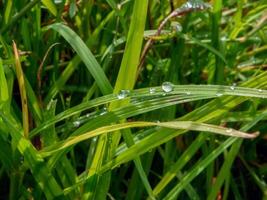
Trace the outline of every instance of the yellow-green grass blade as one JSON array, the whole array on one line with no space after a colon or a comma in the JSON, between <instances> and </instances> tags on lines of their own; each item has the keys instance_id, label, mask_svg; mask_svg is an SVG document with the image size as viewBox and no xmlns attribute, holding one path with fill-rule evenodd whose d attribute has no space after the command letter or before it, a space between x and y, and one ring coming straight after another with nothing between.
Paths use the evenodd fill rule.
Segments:
<instances>
[{"instance_id":1,"label":"yellow-green grass blade","mask_svg":"<svg viewBox=\"0 0 267 200\"><path fill-rule=\"evenodd\" d=\"M143 39L144 32L148 5L148 1L138 0L134 2L132 18L127 38L126 44L125 51L123 55L122 61L117 78L114 90L113 92L116 94L123 89L133 89L136 79L137 72ZM120 137L119 132L113 136L106 135L102 135L99 140L96 150L96 153L92 161L91 168L98 170L101 166L104 161L110 159L116 147ZM146 177L139 158L135 161L136 166L140 174L145 187L153 200L152 190ZM97 188L95 188L95 184L94 180L85 185L86 188L94 188L92 192L91 191L84 195L84 199L91 198L95 198ZM110 104L109 109L111 111L123 105L128 105L127 99L126 101L115 102ZM129 146L133 144L131 133L128 131L123 133L124 139ZM109 181L108 179L109 174L101 177L105 182ZM89 169L89 173L88 176L92 176L95 172ZM108 140L113 141L109 146ZM106 155L106 148L108 153ZM132 76L128 76L129 73ZM107 138L110 137L110 139Z\"/></svg>"},{"instance_id":2,"label":"yellow-green grass blade","mask_svg":"<svg viewBox=\"0 0 267 200\"><path fill-rule=\"evenodd\" d=\"M86 133L73 137L69 137L66 141L62 141L54 145L51 145L41 150L40 154L44 157L51 156L56 152L64 149L71 146L78 144L78 143L93 137L109 132L113 132L119 130L131 128L143 127L156 126L172 129L181 129L198 131L202 131L214 133L223 135L228 136L246 138L254 138L258 135L257 133L249 134L229 128L215 125L189 121L173 121L169 122L128 122L107 126L102 127Z\"/></svg>"},{"instance_id":3,"label":"yellow-green grass blade","mask_svg":"<svg viewBox=\"0 0 267 200\"><path fill-rule=\"evenodd\" d=\"M16 74L19 86L20 95L21 99L22 113L23 127L24 131L24 135L27 139L29 135L29 118L28 107L28 103L26 91L25 86L24 74L22 69L20 61L19 56L18 50L15 42L13 40L13 47L15 59L15 64Z\"/></svg>"},{"instance_id":4,"label":"yellow-green grass blade","mask_svg":"<svg viewBox=\"0 0 267 200\"><path fill-rule=\"evenodd\" d=\"M3 63L2 59L0 57L0 89L1 87L0 94L0 107L1 109L1 104L7 101L9 97L8 90L7 82L6 79L4 70Z\"/></svg>"}]
</instances>

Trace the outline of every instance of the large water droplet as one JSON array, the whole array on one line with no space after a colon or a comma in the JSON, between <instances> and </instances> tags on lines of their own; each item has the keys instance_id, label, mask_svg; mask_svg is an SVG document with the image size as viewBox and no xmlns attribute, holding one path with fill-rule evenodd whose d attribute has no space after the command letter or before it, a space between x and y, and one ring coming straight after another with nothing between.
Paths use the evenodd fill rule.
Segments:
<instances>
[{"instance_id":1,"label":"large water droplet","mask_svg":"<svg viewBox=\"0 0 267 200\"><path fill-rule=\"evenodd\" d=\"M119 99L123 99L127 97L129 95L130 91L128 90L122 90L118 93L117 98Z\"/></svg>"},{"instance_id":2,"label":"large water droplet","mask_svg":"<svg viewBox=\"0 0 267 200\"><path fill-rule=\"evenodd\" d=\"M173 92L173 84L169 82L164 82L162 85L162 90L167 93L171 92L172 90Z\"/></svg>"},{"instance_id":3,"label":"large water droplet","mask_svg":"<svg viewBox=\"0 0 267 200\"><path fill-rule=\"evenodd\" d=\"M206 3L200 0L198 1L188 0L190 1L188 1L181 6L181 7L177 9L178 11L181 10L181 11L184 10L192 9L196 10L198 9L200 10L209 9L213 6L210 5L212 4Z\"/></svg>"},{"instance_id":4,"label":"large water droplet","mask_svg":"<svg viewBox=\"0 0 267 200\"><path fill-rule=\"evenodd\" d=\"M154 94L156 91L156 89L154 88L150 88L149 91L150 94Z\"/></svg>"}]
</instances>

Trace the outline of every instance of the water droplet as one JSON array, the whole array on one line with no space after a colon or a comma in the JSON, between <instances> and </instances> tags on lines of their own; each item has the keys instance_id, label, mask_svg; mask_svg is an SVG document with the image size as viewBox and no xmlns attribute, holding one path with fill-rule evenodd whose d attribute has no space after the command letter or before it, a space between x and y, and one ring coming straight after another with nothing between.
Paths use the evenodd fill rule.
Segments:
<instances>
[{"instance_id":1,"label":"water droplet","mask_svg":"<svg viewBox=\"0 0 267 200\"><path fill-rule=\"evenodd\" d=\"M180 23L176 22L171 22L171 26L173 31L178 32L182 32L183 29Z\"/></svg>"},{"instance_id":2,"label":"water droplet","mask_svg":"<svg viewBox=\"0 0 267 200\"><path fill-rule=\"evenodd\" d=\"M149 91L150 94L154 94L156 91L156 89L154 88L150 88Z\"/></svg>"},{"instance_id":3,"label":"water droplet","mask_svg":"<svg viewBox=\"0 0 267 200\"><path fill-rule=\"evenodd\" d=\"M223 94L221 93L216 93L216 96L219 97L223 96Z\"/></svg>"},{"instance_id":4,"label":"water droplet","mask_svg":"<svg viewBox=\"0 0 267 200\"><path fill-rule=\"evenodd\" d=\"M122 5L120 4L118 4L117 7L118 10L121 10Z\"/></svg>"},{"instance_id":5,"label":"water droplet","mask_svg":"<svg viewBox=\"0 0 267 200\"><path fill-rule=\"evenodd\" d=\"M22 156L20 156L20 162L22 165L24 161L24 157Z\"/></svg>"},{"instance_id":6,"label":"water droplet","mask_svg":"<svg viewBox=\"0 0 267 200\"><path fill-rule=\"evenodd\" d=\"M55 5L56 4L59 4L63 2L62 0L54 0Z\"/></svg>"},{"instance_id":7,"label":"water droplet","mask_svg":"<svg viewBox=\"0 0 267 200\"><path fill-rule=\"evenodd\" d=\"M103 115L107 113L107 108L105 106L101 111L99 115Z\"/></svg>"},{"instance_id":8,"label":"water droplet","mask_svg":"<svg viewBox=\"0 0 267 200\"><path fill-rule=\"evenodd\" d=\"M199 9L201 10L208 9L212 8L211 4L203 2L204 1L196 1L190 0L185 3L179 8L178 7L178 11L183 10L193 9L195 10Z\"/></svg>"},{"instance_id":9,"label":"water droplet","mask_svg":"<svg viewBox=\"0 0 267 200\"><path fill-rule=\"evenodd\" d=\"M164 82L162 85L162 90L167 93L171 92L172 90L173 92L173 84L169 82Z\"/></svg>"},{"instance_id":10,"label":"water droplet","mask_svg":"<svg viewBox=\"0 0 267 200\"><path fill-rule=\"evenodd\" d=\"M118 93L117 98L119 99L123 99L127 97L129 95L130 91L128 90L122 90Z\"/></svg>"},{"instance_id":11,"label":"water droplet","mask_svg":"<svg viewBox=\"0 0 267 200\"><path fill-rule=\"evenodd\" d=\"M79 127L80 125L80 121L76 121L74 123L73 121L73 125L76 127Z\"/></svg>"},{"instance_id":12,"label":"water droplet","mask_svg":"<svg viewBox=\"0 0 267 200\"><path fill-rule=\"evenodd\" d=\"M235 90L235 86L230 86L231 91L232 90Z\"/></svg>"},{"instance_id":13,"label":"water droplet","mask_svg":"<svg viewBox=\"0 0 267 200\"><path fill-rule=\"evenodd\" d=\"M186 92L187 95L191 95L191 92L189 91Z\"/></svg>"},{"instance_id":14,"label":"water droplet","mask_svg":"<svg viewBox=\"0 0 267 200\"><path fill-rule=\"evenodd\" d=\"M259 91L260 93L264 91L262 89L258 89L258 93Z\"/></svg>"},{"instance_id":15,"label":"water droplet","mask_svg":"<svg viewBox=\"0 0 267 200\"><path fill-rule=\"evenodd\" d=\"M233 129L229 128L225 131L228 133L232 133Z\"/></svg>"}]
</instances>

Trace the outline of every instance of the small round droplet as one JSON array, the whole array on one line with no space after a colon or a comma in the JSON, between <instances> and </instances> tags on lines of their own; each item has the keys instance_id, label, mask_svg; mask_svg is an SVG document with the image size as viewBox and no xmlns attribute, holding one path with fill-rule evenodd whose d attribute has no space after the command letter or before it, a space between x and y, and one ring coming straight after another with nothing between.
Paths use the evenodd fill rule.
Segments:
<instances>
[{"instance_id":1,"label":"small round droplet","mask_svg":"<svg viewBox=\"0 0 267 200\"><path fill-rule=\"evenodd\" d=\"M122 90L118 93L117 98L119 99L123 99L127 97L129 95L130 91L128 90Z\"/></svg>"},{"instance_id":2,"label":"small round droplet","mask_svg":"<svg viewBox=\"0 0 267 200\"><path fill-rule=\"evenodd\" d=\"M74 123L73 121L73 125L76 127L79 127L80 125L80 121L76 121Z\"/></svg>"},{"instance_id":3,"label":"small round droplet","mask_svg":"<svg viewBox=\"0 0 267 200\"><path fill-rule=\"evenodd\" d=\"M101 111L99 115L103 115L107 113L107 108L105 106Z\"/></svg>"},{"instance_id":4,"label":"small round droplet","mask_svg":"<svg viewBox=\"0 0 267 200\"><path fill-rule=\"evenodd\" d=\"M150 88L149 91L150 94L154 94L156 91L156 89L154 88Z\"/></svg>"},{"instance_id":5,"label":"small round droplet","mask_svg":"<svg viewBox=\"0 0 267 200\"><path fill-rule=\"evenodd\" d=\"M191 95L191 92L189 91L186 92L187 95Z\"/></svg>"},{"instance_id":6,"label":"small round droplet","mask_svg":"<svg viewBox=\"0 0 267 200\"><path fill-rule=\"evenodd\" d=\"M228 133L232 133L233 129L230 128L225 131Z\"/></svg>"},{"instance_id":7,"label":"small round droplet","mask_svg":"<svg viewBox=\"0 0 267 200\"><path fill-rule=\"evenodd\" d=\"M223 94L221 93L216 93L216 96L219 97L223 96Z\"/></svg>"},{"instance_id":8,"label":"small round droplet","mask_svg":"<svg viewBox=\"0 0 267 200\"><path fill-rule=\"evenodd\" d=\"M232 90L235 90L235 86L230 86L231 91Z\"/></svg>"},{"instance_id":9,"label":"small round droplet","mask_svg":"<svg viewBox=\"0 0 267 200\"><path fill-rule=\"evenodd\" d=\"M24 157L22 156L20 156L20 162L22 165L24 161Z\"/></svg>"},{"instance_id":10,"label":"small round droplet","mask_svg":"<svg viewBox=\"0 0 267 200\"><path fill-rule=\"evenodd\" d=\"M173 92L173 84L169 82L164 82L162 85L162 90L167 93L171 92L172 90Z\"/></svg>"},{"instance_id":11,"label":"small round droplet","mask_svg":"<svg viewBox=\"0 0 267 200\"><path fill-rule=\"evenodd\" d=\"M264 91L262 89L258 89L258 93L259 91L260 93Z\"/></svg>"}]
</instances>

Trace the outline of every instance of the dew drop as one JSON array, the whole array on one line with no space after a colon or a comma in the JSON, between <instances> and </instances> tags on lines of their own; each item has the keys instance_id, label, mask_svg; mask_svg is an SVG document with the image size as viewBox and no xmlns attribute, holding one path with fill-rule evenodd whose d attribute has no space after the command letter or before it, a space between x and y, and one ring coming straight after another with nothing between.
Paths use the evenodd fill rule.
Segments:
<instances>
[{"instance_id":1,"label":"dew drop","mask_svg":"<svg viewBox=\"0 0 267 200\"><path fill-rule=\"evenodd\" d=\"M156 91L156 89L154 88L150 88L149 91L150 94L154 94Z\"/></svg>"},{"instance_id":2,"label":"dew drop","mask_svg":"<svg viewBox=\"0 0 267 200\"><path fill-rule=\"evenodd\" d=\"M232 133L233 129L230 128L225 131L228 133Z\"/></svg>"},{"instance_id":3,"label":"dew drop","mask_svg":"<svg viewBox=\"0 0 267 200\"><path fill-rule=\"evenodd\" d=\"M187 95L191 95L191 92L189 91L186 92Z\"/></svg>"},{"instance_id":4,"label":"dew drop","mask_svg":"<svg viewBox=\"0 0 267 200\"><path fill-rule=\"evenodd\" d=\"M76 127L79 127L80 125L80 121L76 121L74 123L73 121L73 125Z\"/></svg>"},{"instance_id":5,"label":"dew drop","mask_svg":"<svg viewBox=\"0 0 267 200\"><path fill-rule=\"evenodd\" d=\"M235 86L236 88L236 83L233 83L232 87L231 85L230 88L231 90L235 90L236 89Z\"/></svg>"},{"instance_id":6,"label":"dew drop","mask_svg":"<svg viewBox=\"0 0 267 200\"><path fill-rule=\"evenodd\" d=\"M129 95L130 91L128 90L122 90L118 93L117 98L119 99L123 99L127 97Z\"/></svg>"},{"instance_id":7,"label":"dew drop","mask_svg":"<svg viewBox=\"0 0 267 200\"><path fill-rule=\"evenodd\" d=\"M216 93L216 96L219 97L223 96L223 94L221 93Z\"/></svg>"},{"instance_id":8,"label":"dew drop","mask_svg":"<svg viewBox=\"0 0 267 200\"><path fill-rule=\"evenodd\" d=\"M22 165L24 161L24 157L22 156L20 156L20 162Z\"/></svg>"},{"instance_id":9,"label":"dew drop","mask_svg":"<svg viewBox=\"0 0 267 200\"><path fill-rule=\"evenodd\" d=\"M64 1L60 0L54 0L54 3L56 4L60 4Z\"/></svg>"},{"instance_id":10,"label":"dew drop","mask_svg":"<svg viewBox=\"0 0 267 200\"><path fill-rule=\"evenodd\" d=\"M259 91L260 93L264 91L262 89L258 89L258 93Z\"/></svg>"},{"instance_id":11,"label":"dew drop","mask_svg":"<svg viewBox=\"0 0 267 200\"><path fill-rule=\"evenodd\" d=\"M105 106L101 111L99 115L103 115L107 113L107 108Z\"/></svg>"},{"instance_id":12,"label":"dew drop","mask_svg":"<svg viewBox=\"0 0 267 200\"><path fill-rule=\"evenodd\" d=\"M162 90L167 93L171 92L172 90L173 92L173 84L169 82L164 82L162 85Z\"/></svg>"}]
</instances>

